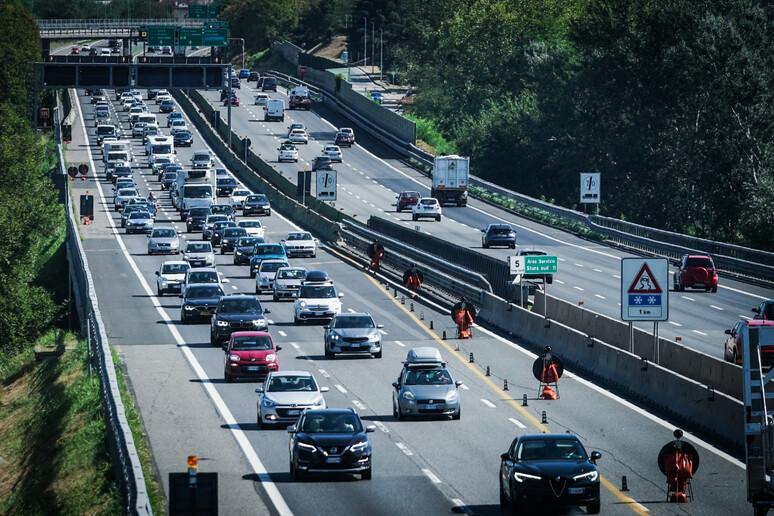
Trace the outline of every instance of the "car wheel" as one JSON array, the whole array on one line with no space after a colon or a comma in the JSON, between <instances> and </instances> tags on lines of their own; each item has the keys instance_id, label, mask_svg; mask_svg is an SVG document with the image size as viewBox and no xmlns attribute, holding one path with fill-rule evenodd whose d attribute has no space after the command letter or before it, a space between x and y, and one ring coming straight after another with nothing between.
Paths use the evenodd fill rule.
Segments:
<instances>
[{"instance_id":1,"label":"car wheel","mask_svg":"<svg viewBox=\"0 0 774 516\"><path fill-rule=\"evenodd\" d=\"M599 514L600 512L600 501L598 501L587 504L586 509L587 514Z\"/></svg>"},{"instance_id":2,"label":"car wheel","mask_svg":"<svg viewBox=\"0 0 774 516\"><path fill-rule=\"evenodd\" d=\"M380 349L380 351L373 354L373 357L377 359L381 359L382 357L382 352Z\"/></svg>"},{"instance_id":3,"label":"car wheel","mask_svg":"<svg viewBox=\"0 0 774 516\"><path fill-rule=\"evenodd\" d=\"M304 477L304 475L302 471L296 468L291 459L290 466L290 471L292 478L296 481L302 481Z\"/></svg>"},{"instance_id":4,"label":"car wheel","mask_svg":"<svg viewBox=\"0 0 774 516\"><path fill-rule=\"evenodd\" d=\"M273 295L273 301L275 302L279 301L279 299L277 295Z\"/></svg>"},{"instance_id":5,"label":"car wheel","mask_svg":"<svg viewBox=\"0 0 774 516\"><path fill-rule=\"evenodd\" d=\"M482 248L486 249L490 246L486 243L482 242Z\"/></svg>"},{"instance_id":6,"label":"car wheel","mask_svg":"<svg viewBox=\"0 0 774 516\"><path fill-rule=\"evenodd\" d=\"M393 417L396 419L398 419L398 411L396 407L395 402L393 402Z\"/></svg>"},{"instance_id":7,"label":"car wheel","mask_svg":"<svg viewBox=\"0 0 774 516\"><path fill-rule=\"evenodd\" d=\"M738 350L734 349L732 354L731 361L731 362L735 364L739 363L737 361L738 354L737 356L737 351Z\"/></svg>"},{"instance_id":8,"label":"car wheel","mask_svg":"<svg viewBox=\"0 0 774 516\"><path fill-rule=\"evenodd\" d=\"M162 297L164 292L163 290L157 287L157 297Z\"/></svg>"},{"instance_id":9,"label":"car wheel","mask_svg":"<svg viewBox=\"0 0 774 516\"><path fill-rule=\"evenodd\" d=\"M335 354L330 350L329 350L326 345L325 354L325 356L327 360L335 360Z\"/></svg>"},{"instance_id":10,"label":"car wheel","mask_svg":"<svg viewBox=\"0 0 774 516\"><path fill-rule=\"evenodd\" d=\"M413 215L412 216L412 221L417 221L417 216Z\"/></svg>"},{"instance_id":11,"label":"car wheel","mask_svg":"<svg viewBox=\"0 0 774 516\"><path fill-rule=\"evenodd\" d=\"M453 414L452 419L455 420L460 420L461 418L461 408L460 408Z\"/></svg>"},{"instance_id":12,"label":"car wheel","mask_svg":"<svg viewBox=\"0 0 774 516\"><path fill-rule=\"evenodd\" d=\"M225 382L228 383L233 383L234 379L231 375L225 374L224 377Z\"/></svg>"},{"instance_id":13,"label":"car wheel","mask_svg":"<svg viewBox=\"0 0 774 516\"><path fill-rule=\"evenodd\" d=\"M500 507L504 508L509 506L509 502L507 497L505 495L502 482L502 479L500 479L499 498Z\"/></svg>"},{"instance_id":14,"label":"car wheel","mask_svg":"<svg viewBox=\"0 0 774 516\"><path fill-rule=\"evenodd\" d=\"M361 479L364 480L371 480L372 478L372 468L370 467L366 470L364 470L361 474Z\"/></svg>"},{"instance_id":15,"label":"car wheel","mask_svg":"<svg viewBox=\"0 0 774 516\"><path fill-rule=\"evenodd\" d=\"M226 254L226 253L223 247L221 247L220 252L221 255Z\"/></svg>"},{"instance_id":16,"label":"car wheel","mask_svg":"<svg viewBox=\"0 0 774 516\"><path fill-rule=\"evenodd\" d=\"M255 272L251 271L250 273L250 277L253 278L255 278Z\"/></svg>"},{"instance_id":17,"label":"car wheel","mask_svg":"<svg viewBox=\"0 0 774 516\"><path fill-rule=\"evenodd\" d=\"M297 318L294 314L294 325L301 325L301 322L299 318Z\"/></svg>"},{"instance_id":18,"label":"car wheel","mask_svg":"<svg viewBox=\"0 0 774 516\"><path fill-rule=\"evenodd\" d=\"M440 222L442 217L443 216L439 215L437 216L436 217L436 221L439 221Z\"/></svg>"},{"instance_id":19,"label":"car wheel","mask_svg":"<svg viewBox=\"0 0 774 516\"><path fill-rule=\"evenodd\" d=\"M181 315L181 323L184 324L188 324L188 321L186 317L182 312Z\"/></svg>"},{"instance_id":20,"label":"car wheel","mask_svg":"<svg viewBox=\"0 0 774 516\"><path fill-rule=\"evenodd\" d=\"M148 255L152 255L153 253L151 249L148 249L147 252Z\"/></svg>"},{"instance_id":21,"label":"car wheel","mask_svg":"<svg viewBox=\"0 0 774 516\"><path fill-rule=\"evenodd\" d=\"M717 286L713 286L711 290L712 293L717 293L718 286L717 288Z\"/></svg>"},{"instance_id":22,"label":"car wheel","mask_svg":"<svg viewBox=\"0 0 774 516\"><path fill-rule=\"evenodd\" d=\"M402 412L400 407L399 402L395 411L395 415L396 419L400 421L405 419L406 417Z\"/></svg>"},{"instance_id":23,"label":"car wheel","mask_svg":"<svg viewBox=\"0 0 774 516\"><path fill-rule=\"evenodd\" d=\"M516 248L516 244L514 243L515 244L511 244L510 247L511 249L515 249Z\"/></svg>"}]
</instances>

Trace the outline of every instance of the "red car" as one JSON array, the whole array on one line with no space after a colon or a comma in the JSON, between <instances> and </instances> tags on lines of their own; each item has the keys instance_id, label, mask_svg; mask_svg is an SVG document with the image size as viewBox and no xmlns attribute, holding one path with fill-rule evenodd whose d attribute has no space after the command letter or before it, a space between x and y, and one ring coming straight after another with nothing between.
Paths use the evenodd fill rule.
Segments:
<instances>
[{"instance_id":1,"label":"red car","mask_svg":"<svg viewBox=\"0 0 774 516\"><path fill-rule=\"evenodd\" d=\"M236 96L232 96L231 99L231 105L234 106L238 107L240 105L240 101L238 97ZM229 100L225 99L222 101L224 102L224 106L227 106L229 102L227 101Z\"/></svg>"},{"instance_id":2,"label":"red car","mask_svg":"<svg viewBox=\"0 0 774 516\"><path fill-rule=\"evenodd\" d=\"M277 353L282 348L275 345L271 336L268 332L260 331L239 331L231 334L225 350L224 379L228 384L239 378L247 378L264 379L270 372L279 370L279 364Z\"/></svg>"},{"instance_id":3,"label":"red car","mask_svg":"<svg viewBox=\"0 0 774 516\"><path fill-rule=\"evenodd\" d=\"M340 128L337 133L335 139L335 144L340 146L344 146L351 147L355 142L355 137L353 129L349 128Z\"/></svg>"},{"instance_id":4,"label":"red car","mask_svg":"<svg viewBox=\"0 0 774 516\"><path fill-rule=\"evenodd\" d=\"M687 288L703 289L707 291L717 292L718 284L718 274L713 261L711 257L706 255L684 255L681 260L677 270L674 275L674 291L682 291Z\"/></svg>"},{"instance_id":5,"label":"red car","mask_svg":"<svg viewBox=\"0 0 774 516\"><path fill-rule=\"evenodd\" d=\"M724 347L724 360L735 363L741 366L742 362L742 339L741 341L743 326L748 325L749 327L762 326L774 327L774 321L768 320L739 320L733 329L724 330L727 336ZM769 346L765 347L761 347L761 357L762 365L771 367L770 366L774 365L774 347Z\"/></svg>"},{"instance_id":6,"label":"red car","mask_svg":"<svg viewBox=\"0 0 774 516\"><path fill-rule=\"evenodd\" d=\"M403 191L397 196L396 211L401 212L405 209L409 209L418 202L421 196L419 192L413 191Z\"/></svg>"},{"instance_id":7,"label":"red car","mask_svg":"<svg viewBox=\"0 0 774 516\"><path fill-rule=\"evenodd\" d=\"M72 47L71 50L71 54L74 55L79 55L80 53L80 48L78 47Z\"/></svg>"}]
</instances>

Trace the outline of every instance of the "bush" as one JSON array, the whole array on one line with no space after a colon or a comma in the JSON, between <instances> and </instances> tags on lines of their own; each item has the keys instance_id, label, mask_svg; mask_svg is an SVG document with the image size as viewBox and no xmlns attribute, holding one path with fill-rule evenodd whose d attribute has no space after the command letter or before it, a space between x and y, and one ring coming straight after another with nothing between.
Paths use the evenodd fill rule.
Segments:
<instances>
[{"instance_id":1,"label":"bush","mask_svg":"<svg viewBox=\"0 0 774 516\"><path fill-rule=\"evenodd\" d=\"M416 124L416 138L426 143L433 148L436 154L441 155L457 154L458 152L455 144L444 137L437 128L434 122L428 119L407 113L403 115Z\"/></svg>"}]
</instances>

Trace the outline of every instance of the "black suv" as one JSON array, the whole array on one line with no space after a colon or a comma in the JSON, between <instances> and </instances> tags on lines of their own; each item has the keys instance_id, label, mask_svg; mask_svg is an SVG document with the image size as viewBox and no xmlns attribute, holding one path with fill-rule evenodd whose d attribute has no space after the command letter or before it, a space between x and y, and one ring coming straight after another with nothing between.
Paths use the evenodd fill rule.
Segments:
<instances>
[{"instance_id":1,"label":"black suv","mask_svg":"<svg viewBox=\"0 0 774 516\"><path fill-rule=\"evenodd\" d=\"M225 294L222 288L216 284L192 284L186 288L183 296L183 301L181 309L181 323L186 324L192 321L199 321L202 319L208 319L213 314L221 299Z\"/></svg>"},{"instance_id":2,"label":"black suv","mask_svg":"<svg viewBox=\"0 0 774 516\"><path fill-rule=\"evenodd\" d=\"M516 437L507 452L501 455L500 476L500 506L505 507L510 506L514 514L531 507L541 507L545 504L552 504L560 506L585 506L587 514L598 514L600 510L600 483L596 463L602 454L593 451L589 457L577 436L570 434L528 434Z\"/></svg>"},{"instance_id":3,"label":"black suv","mask_svg":"<svg viewBox=\"0 0 774 516\"><path fill-rule=\"evenodd\" d=\"M251 258L254 253L256 244L263 243L266 241L261 237L252 237L246 236L238 239L235 245L234 252L234 265L249 264Z\"/></svg>"},{"instance_id":4,"label":"black suv","mask_svg":"<svg viewBox=\"0 0 774 516\"><path fill-rule=\"evenodd\" d=\"M371 458L372 448L367 433L375 432L375 426L364 426L354 409L309 409L303 412L296 424L288 428L290 435L290 473L294 480L302 480L307 473L351 473L360 474L363 480L370 480L372 476Z\"/></svg>"},{"instance_id":5,"label":"black suv","mask_svg":"<svg viewBox=\"0 0 774 516\"><path fill-rule=\"evenodd\" d=\"M268 331L267 321L264 315L270 313L270 309L264 310L257 296L237 294L223 297L218 304L211 322L210 337L210 344L214 346L223 346L228 340L233 331Z\"/></svg>"},{"instance_id":6,"label":"black suv","mask_svg":"<svg viewBox=\"0 0 774 516\"><path fill-rule=\"evenodd\" d=\"M264 77L262 81L261 86L262 91L272 91L277 92L277 79L273 77Z\"/></svg>"},{"instance_id":7,"label":"black suv","mask_svg":"<svg viewBox=\"0 0 774 516\"><path fill-rule=\"evenodd\" d=\"M221 242L221 254L225 254L227 252L234 251L237 242L240 238L248 236L245 228L241 227L229 227L224 230Z\"/></svg>"},{"instance_id":8,"label":"black suv","mask_svg":"<svg viewBox=\"0 0 774 516\"><path fill-rule=\"evenodd\" d=\"M230 196L233 192L238 186L237 180L232 177L226 177L217 179L216 194L219 198L220 197Z\"/></svg>"},{"instance_id":9,"label":"black suv","mask_svg":"<svg viewBox=\"0 0 774 516\"><path fill-rule=\"evenodd\" d=\"M206 219L212 212L210 208L202 207L196 207L189 210L187 219L186 220L186 228L187 232L197 231L201 231Z\"/></svg>"},{"instance_id":10,"label":"black suv","mask_svg":"<svg viewBox=\"0 0 774 516\"><path fill-rule=\"evenodd\" d=\"M323 170L332 170L332 162L330 158L326 156L318 156L313 159L312 166L312 171Z\"/></svg>"},{"instance_id":11,"label":"black suv","mask_svg":"<svg viewBox=\"0 0 774 516\"><path fill-rule=\"evenodd\" d=\"M516 231L508 224L489 224L486 228L482 230L482 248L488 248L494 246L505 246L515 250L516 244Z\"/></svg>"},{"instance_id":12,"label":"black suv","mask_svg":"<svg viewBox=\"0 0 774 516\"><path fill-rule=\"evenodd\" d=\"M263 194L249 195L245 200L243 208L243 215L248 216L254 214L259 214L271 215L271 207L268 198Z\"/></svg>"},{"instance_id":13,"label":"black suv","mask_svg":"<svg viewBox=\"0 0 774 516\"><path fill-rule=\"evenodd\" d=\"M229 220L225 221L216 222L213 226L212 233L210 240L213 246L221 246L223 236L226 229L237 226L236 222Z\"/></svg>"}]
</instances>

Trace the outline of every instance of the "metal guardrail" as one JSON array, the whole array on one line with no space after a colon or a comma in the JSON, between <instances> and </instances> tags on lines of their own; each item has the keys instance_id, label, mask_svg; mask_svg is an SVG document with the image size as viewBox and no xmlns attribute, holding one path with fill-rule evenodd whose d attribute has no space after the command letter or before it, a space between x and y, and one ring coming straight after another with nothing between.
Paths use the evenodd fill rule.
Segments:
<instances>
[{"instance_id":1,"label":"metal guardrail","mask_svg":"<svg viewBox=\"0 0 774 516\"><path fill-rule=\"evenodd\" d=\"M124 513L136 516L152 516L152 511L140 460L126 416L106 331L99 308L94 283L79 233L77 219L67 185L68 179L61 141L57 137L58 166L65 185L65 206L67 217L67 234L66 245L69 268L69 279L77 301L82 333L86 337L89 351L90 366L96 370L100 380L101 397L106 425L106 435L113 464L114 476L124 500ZM61 103L58 98L58 105L54 115L54 127L59 128Z\"/></svg>"},{"instance_id":2,"label":"metal guardrail","mask_svg":"<svg viewBox=\"0 0 774 516\"><path fill-rule=\"evenodd\" d=\"M124 37L137 36L141 27L158 26L201 27L206 23L214 20L200 19L178 19L174 18L150 19L119 19L40 19L36 20L40 36L48 38L59 36L83 36Z\"/></svg>"}]
</instances>

